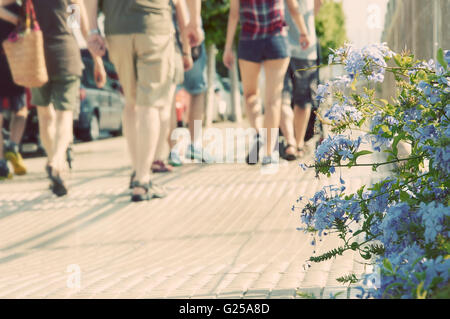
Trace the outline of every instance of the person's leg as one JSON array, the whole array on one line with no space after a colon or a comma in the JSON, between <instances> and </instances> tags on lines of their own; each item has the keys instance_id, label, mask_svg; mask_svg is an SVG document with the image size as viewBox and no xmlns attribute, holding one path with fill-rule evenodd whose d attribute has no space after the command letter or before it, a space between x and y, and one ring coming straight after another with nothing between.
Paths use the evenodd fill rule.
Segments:
<instances>
[{"instance_id":1,"label":"person's leg","mask_svg":"<svg viewBox=\"0 0 450 319\"><path fill-rule=\"evenodd\" d=\"M49 158L49 165L58 172L63 171L65 167L66 157L66 153L68 148L70 144L73 140L73 110L56 110L55 133L54 137L53 152L52 157Z\"/></svg>"},{"instance_id":2,"label":"person's leg","mask_svg":"<svg viewBox=\"0 0 450 319\"><path fill-rule=\"evenodd\" d=\"M137 134L138 136L137 127L137 107L133 104L127 102L125 107L123 111L122 122L123 134L126 140L129 154L131 162L132 171L136 172L137 167L138 147Z\"/></svg>"},{"instance_id":3,"label":"person's leg","mask_svg":"<svg viewBox=\"0 0 450 319\"><path fill-rule=\"evenodd\" d=\"M250 123L251 127L259 131L261 127L261 108L259 95L258 80L261 69L261 63L252 62L247 60L239 59L240 74L241 74L245 102L247 117Z\"/></svg>"},{"instance_id":4,"label":"person's leg","mask_svg":"<svg viewBox=\"0 0 450 319\"><path fill-rule=\"evenodd\" d=\"M313 105L318 84L318 73L317 69L311 69L316 65L316 61L312 61L292 58L296 70L301 69L306 69L306 70L294 72L294 96L293 100L294 108L294 121L296 141L299 156L303 156L305 153L304 149L305 143L305 138L307 131Z\"/></svg>"},{"instance_id":5,"label":"person's leg","mask_svg":"<svg viewBox=\"0 0 450 319\"><path fill-rule=\"evenodd\" d=\"M28 111L26 105L23 105L18 111L14 113L11 120L10 129L10 141L18 145L20 145L25 128L28 114Z\"/></svg>"},{"instance_id":6,"label":"person's leg","mask_svg":"<svg viewBox=\"0 0 450 319\"><path fill-rule=\"evenodd\" d=\"M266 100L264 122L264 128L266 131L266 152L267 156L271 156L275 145L278 139L273 140L272 134L272 130L278 130L280 126L281 105L283 82L289 63L289 58L283 58L285 59L269 60L264 61L264 67L266 79L266 93L265 91Z\"/></svg>"},{"instance_id":7,"label":"person's leg","mask_svg":"<svg viewBox=\"0 0 450 319\"><path fill-rule=\"evenodd\" d=\"M167 172L172 171L173 167L164 163L164 161L168 156L168 151L169 147L168 140L169 134L171 130L171 119L172 103L172 99L168 105L160 109L160 131L159 138L156 149L154 159L152 166L152 170L154 173L163 172ZM174 84L170 89L169 95L174 96L176 85Z\"/></svg>"},{"instance_id":8,"label":"person's leg","mask_svg":"<svg viewBox=\"0 0 450 319\"><path fill-rule=\"evenodd\" d=\"M311 113L312 106L310 103L306 103L306 105L295 105L294 110L294 121L296 141L297 146L299 149L303 149L305 145L305 137Z\"/></svg>"},{"instance_id":9,"label":"person's leg","mask_svg":"<svg viewBox=\"0 0 450 319\"><path fill-rule=\"evenodd\" d=\"M27 118L28 112L26 105L25 95L10 97L10 105L13 112L11 119L10 128L10 135L9 142L7 146L4 151L4 155L7 160L10 161L16 175L25 175L27 171L24 161L20 153L20 145L25 127Z\"/></svg>"},{"instance_id":10,"label":"person's leg","mask_svg":"<svg viewBox=\"0 0 450 319\"><path fill-rule=\"evenodd\" d=\"M153 183L150 183L150 169L154 158L160 135L161 123L161 118L160 114L161 110L168 106L171 100L172 94L170 91L173 85L175 68L173 62L175 57L174 46L174 40L172 36L139 34L134 36L133 43L136 51L137 61L135 67L137 71L137 93L136 97L137 111L137 154L136 181L138 182L133 189L132 201L139 201L156 197L165 197L165 192L158 193L153 187Z\"/></svg>"},{"instance_id":11,"label":"person's leg","mask_svg":"<svg viewBox=\"0 0 450 319\"><path fill-rule=\"evenodd\" d=\"M286 103L282 103L280 123L280 128L286 140L287 145L285 151L286 155L290 158L296 155L296 145L297 145L295 137L294 122L294 112L292 109L291 105Z\"/></svg>"},{"instance_id":12,"label":"person's leg","mask_svg":"<svg viewBox=\"0 0 450 319\"><path fill-rule=\"evenodd\" d=\"M136 82L137 76L135 68L135 58L133 48L134 35L116 35L112 36L108 36L106 40L107 40L110 58L118 74L121 84L123 88L126 102L123 112L122 119L122 124L123 134L127 143L128 153L130 157L132 170L134 177L137 167L138 148L137 139L137 109L136 104L137 84Z\"/></svg>"},{"instance_id":13,"label":"person's leg","mask_svg":"<svg viewBox=\"0 0 450 319\"><path fill-rule=\"evenodd\" d=\"M137 143L138 147L137 154L136 181L143 185L149 183L150 179L150 171L152 162L153 162L160 134L160 111L157 107L141 106L137 106ZM143 189L139 188L135 188L132 194L136 195L143 194Z\"/></svg>"},{"instance_id":14,"label":"person's leg","mask_svg":"<svg viewBox=\"0 0 450 319\"><path fill-rule=\"evenodd\" d=\"M287 145L284 151L286 160L294 160L296 156L296 144L294 126L294 113L292 107L293 83L292 74L293 76L293 71L290 64L284 80L284 84L282 96L282 103L280 123L280 128L282 133L286 140Z\"/></svg>"},{"instance_id":15,"label":"person's leg","mask_svg":"<svg viewBox=\"0 0 450 319\"><path fill-rule=\"evenodd\" d=\"M3 148L3 134L2 130L3 126L3 119L1 103L2 103L1 98L0 100L0 181L12 178L12 174L10 172L8 167L7 162L4 157Z\"/></svg>"},{"instance_id":16,"label":"person's leg","mask_svg":"<svg viewBox=\"0 0 450 319\"><path fill-rule=\"evenodd\" d=\"M0 160L4 160L4 152L3 147L4 143L3 136L3 116L1 108L1 104L0 106ZM1 99L0 98L0 103L2 103Z\"/></svg>"},{"instance_id":17,"label":"person's leg","mask_svg":"<svg viewBox=\"0 0 450 319\"><path fill-rule=\"evenodd\" d=\"M194 125L196 121L203 121L205 105L205 92L195 95L191 95L191 103L189 109L190 109L189 116L189 129L191 137L191 141L193 145L202 145L202 136L196 132L200 129Z\"/></svg>"},{"instance_id":18,"label":"person's leg","mask_svg":"<svg viewBox=\"0 0 450 319\"><path fill-rule=\"evenodd\" d=\"M210 160L209 155L204 153L202 146L203 138L201 131L202 127L197 124L196 128L195 123L203 123L206 105L207 77L207 58L205 45L203 43L200 47L200 55L194 63L193 68L185 73L183 86L191 96L188 117L188 126L191 138L191 143L187 155L192 159L196 159L200 161L207 162Z\"/></svg>"},{"instance_id":19,"label":"person's leg","mask_svg":"<svg viewBox=\"0 0 450 319\"><path fill-rule=\"evenodd\" d=\"M52 105L48 106L37 106L37 110L39 127L39 135L42 145L46 151L47 157L47 165L49 165L50 159L53 158L54 153L54 149L56 128L56 113Z\"/></svg>"}]
</instances>

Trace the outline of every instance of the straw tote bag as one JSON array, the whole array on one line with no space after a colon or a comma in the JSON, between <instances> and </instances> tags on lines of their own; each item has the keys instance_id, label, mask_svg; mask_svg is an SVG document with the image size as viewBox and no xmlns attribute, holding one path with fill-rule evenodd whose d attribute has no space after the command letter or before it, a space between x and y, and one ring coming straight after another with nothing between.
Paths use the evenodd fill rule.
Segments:
<instances>
[{"instance_id":1,"label":"straw tote bag","mask_svg":"<svg viewBox=\"0 0 450 319\"><path fill-rule=\"evenodd\" d=\"M31 0L26 0L23 5L25 6L25 27L19 27L2 43L8 62L14 82L18 85L29 88L41 87L48 82L48 76L45 59L43 36L42 32L37 21L34 6Z\"/></svg>"}]
</instances>

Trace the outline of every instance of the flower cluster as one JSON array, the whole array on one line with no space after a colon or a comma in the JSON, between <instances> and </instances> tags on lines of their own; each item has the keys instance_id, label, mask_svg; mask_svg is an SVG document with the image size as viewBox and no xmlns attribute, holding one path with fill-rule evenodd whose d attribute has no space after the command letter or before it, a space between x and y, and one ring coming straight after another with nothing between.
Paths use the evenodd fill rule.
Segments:
<instances>
[{"instance_id":1,"label":"flower cluster","mask_svg":"<svg viewBox=\"0 0 450 319\"><path fill-rule=\"evenodd\" d=\"M356 48L348 44L343 48L333 51L335 53L329 56L329 64L336 63L340 63L344 65L344 69L348 73L349 79L353 79L360 75L362 75L370 81L379 82L383 82L387 65L385 60L393 57L394 54L387 46L385 42L380 44L372 44L359 49Z\"/></svg>"},{"instance_id":2,"label":"flower cluster","mask_svg":"<svg viewBox=\"0 0 450 319\"><path fill-rule=\"evenodd\" d=\"M337 248L318 256L311 257L310 262L318 262L342 255L345 250L355 250L365 259L379 266L381 279L379 287L360 287L360 297L391 298L450 298L449 282L450 268L449 248L450 226L450 97L450 51L439 50L437 61L416 61L412 55L394 53L384 44L375 44L358 49L348 45L335 51L328 62L343 65L347 74L319 87L318 100L323 102L328 96L338 99L325 114L325 118L331 121L333 135L324 140L318 147L315 154L315 172L330 176L338 167L371 166L375 172L382 165L396 164L389 177L370 186L363 186L355 194L346 194L342 177L340 186L327 186L307 201L301 212L301 221L307 225L306 230L322 236L330 232L336 232L343 243ZM377 98L374 90L365 88L363 94L357 94L353 84L361 78L375 83L383 81L386 71L396 74L398 96L392 99L393 103ZM359 164L359 157L372 153L359 148L367 141L373 150L386 154L384 162ZM399 147L401 143L409 145L410 153L406 158L399 155ZM346 133L359 128L365 132L359 135ZM343 91L349 87L354 92L347 96ZM392 59L397 65L393 68L387 64Z\"/></svg>"}]
</instances>

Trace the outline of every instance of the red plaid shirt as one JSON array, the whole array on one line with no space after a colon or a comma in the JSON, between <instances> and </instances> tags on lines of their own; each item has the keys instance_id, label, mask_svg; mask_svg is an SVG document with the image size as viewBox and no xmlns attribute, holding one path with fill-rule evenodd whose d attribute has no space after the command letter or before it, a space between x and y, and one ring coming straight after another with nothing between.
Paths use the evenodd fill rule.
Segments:
<instances>
[{"instance_id":1,"label":"red plaid shirt","mask_svg":"<svg viewBox=\"0 0 450 319\"><path fill-rule=\"evenodd\" d=\"M281 34L285 35L285 28L286 24L284 18L284 14L285 10L284 5L284 0L240 0L241 39L246 40L253 40L265 38L269 36L281 35Z\"/></svg>"}]
</instances>

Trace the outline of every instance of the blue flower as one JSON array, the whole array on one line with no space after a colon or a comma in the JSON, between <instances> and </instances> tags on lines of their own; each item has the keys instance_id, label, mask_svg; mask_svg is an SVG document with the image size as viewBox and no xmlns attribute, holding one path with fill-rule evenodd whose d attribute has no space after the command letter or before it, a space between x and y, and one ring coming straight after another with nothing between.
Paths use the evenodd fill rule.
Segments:
<instances>
[{"instance_id":1,"label":"blue flower","mask_svg":"<svg viewBox=\"0 0 450 319\"><path fill-rule=\"evenodd\" d=\"M318 87L316 96L316 100L317 100L321 103L323 103L325 100L330 94L329 90L330 84L328 83L324 84L320 84Z\"/></svg>"}]
</instances>

